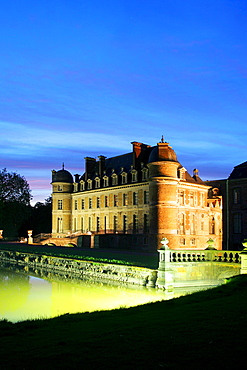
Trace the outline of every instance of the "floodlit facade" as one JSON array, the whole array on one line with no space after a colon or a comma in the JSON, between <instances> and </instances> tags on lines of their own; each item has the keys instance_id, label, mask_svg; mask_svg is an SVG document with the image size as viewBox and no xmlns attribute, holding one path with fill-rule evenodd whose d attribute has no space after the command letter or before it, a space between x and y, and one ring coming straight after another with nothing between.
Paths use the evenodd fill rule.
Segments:
<instances>
[{"instance_id":1,"label":"floodlit facade","mask_svg":"<svg viewBox=\"0 0 247 370\"><path fill-rule=\"evenodd\" d=\"M72 176L68 170L52 171L52 197L53 201L52 222L52 232L54 237L62 237L73 234L82 236L81 246L83 247L83 236L90 235L94 240L93 244L97 247L121 247L155 250L161 245L160 241L163 237L167 237L169 241L169 247L173 249L203 249L207 247L207 240L214 239L214 248L221 249L222 245L222 199L216 188L206 185L200 178L196 169L192 177L179 162L175 153L171 146L162 139L155 147L138 142L132 142L133 152L110 158L101 155L97 158L85 157L85 171L83 175Z\"/></svg>"}]
</instances>

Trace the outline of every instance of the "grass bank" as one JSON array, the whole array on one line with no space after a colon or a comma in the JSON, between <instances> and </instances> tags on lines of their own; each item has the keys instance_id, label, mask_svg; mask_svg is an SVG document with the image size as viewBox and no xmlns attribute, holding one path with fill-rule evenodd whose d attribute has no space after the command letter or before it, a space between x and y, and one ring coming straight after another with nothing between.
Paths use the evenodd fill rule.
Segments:
<instances>
[{"instance_id":1,"label":"grass bank","mask_svg":"<svg viewBox=\"0 0 247 370\"><path fill-rule=\"evenodd\" d=\"M125 264L154 269L158 269L158 252L154 253L130 251L112 250L90 249L86 249L67 247L54 247L39 245L30 245L18 243L8 243L0 242L0 250L10 250L17 251L25 253L29 253L44 254L48 256L54 256L71 258L75 258L92 261L99 262L114 263L121 264Z\"/></svg>"},{"instance_id":2,"label":"grass bank","mask_svg":"<svg viewBox=\"0 0 247 370\"><path fill-rule=\"evenodd\" d=\"M247 276L243 275L232 279L229 283L219 287L168 301L158 302L132 308L109 311L79 314L66 315L53 319L30 321L13 324L4 321L0 323L0 369L7 369L156 369L236 369L242 367L246 360L247 314Z\"/></svg>"}]
</instances>

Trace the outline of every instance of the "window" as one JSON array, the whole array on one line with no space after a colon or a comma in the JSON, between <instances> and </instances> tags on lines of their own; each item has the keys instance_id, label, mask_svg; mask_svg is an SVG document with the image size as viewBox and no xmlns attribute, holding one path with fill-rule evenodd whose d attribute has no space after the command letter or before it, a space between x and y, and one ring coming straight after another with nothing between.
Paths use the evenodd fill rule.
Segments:
<instances>
[{"instance_id":1,"label":"window","mask_svg":"<svg viewBox=\"0 0 247 370\"><path fill-rule=\"evenodd\" d=\"M179 217L180 224L179 227L179 233L183 235L184 233L185 235L185 216L184 214L180 214Z\"/></svg>"},{"instance_id":2,"label":"window","mask_svg":"<svg viewBox=\"0 0 247 370\"><path fill-rule=\"evenodd\" d=\"M180 191L179 194L179 205L183 206L185 203L185 195L184 191Z\"/></svg>"},{"instance_id":3,"label":"window","mask_svg":"<svg viewBox=\"0 0 247 370\"><path fill-rule=\"evenodd\" d=\"M81 218L81 230L83 233L84 229L84 220L85 219Z\"/></svg>"},{"instance_id":4,"label":"window","mask_svg":"<svg viewBox=\"0 0 247 370\"><path fill-rule=\"evenodd\" d=\"M178 169L178 176L181 180L185 180L185 174L186 170L183 166L182 168Z\"/></svg>"},{"instance_id":5,"label":"window","mask_svg":"<svg viewBox=\"0 0 247 370\"><path fill-rule=\"evenodd\" d=\"M240 204L241 202L241 189L234 189L233 192L233 203L236 204Z\"/></svg>"},{"instance_id":6,"label":"window","mask_svg":"<svg viewBox=\"0 0 247 370\"><path fill-rule=\"evenodd\" d=\"M114 233L116 233L118 228L118 222L116 214L113 218L113 229Z\"/></svg>"},{"instance_id":7,"label":"window","mask_svg":"<svg viewBox=\"0 0 247 370\"><path fill-rule=\"evenodd\" d=\"M131 174L132 176L132 182L136 182L137 180L137 171L136 170L132 170Z\"/></svg>"},{"instance_id":8,"label":"window","mask_svg":"<svg viewBox=\"0 0 247 370\"><path fill-rule=\"evenodd\" d=\"M91 231L91 217L89 217L88 220L88 231Z\"/></svg>"},{"instance_id":9,"label":"window","mask_svg":"<svg viewBox=\"0 0 247 370\"><path fill-rule=\"evenodd\" d=\"M90 190L92 189L92 181L90 178L87 183L87 187L89 191Z\"/></svg>"},{"instance_id":10,"label":"window","mask_svg":"<svg viewBox=\"0 0 247 370\"><path fill-rule=\"evenodd\" d=\"M114 195L114 207L117 207L118 205L118 195Z\"/></svg>"},{"instance_id":11,"label":"window","mask_svg":"<svg viewBox=\"0 0 247 370\"><path fill-rule=\"evenodd\" d=\"M109 206L108 201L108 196L105 196L105 207L108 207Z\"/></svg>"},{"instance_id":12,"label":"window","mask_svg":"<svg viewBox=\"0 0 247 370\"><path fill-rule=\"evenodd\" d=\"M112 185L117 185L118 183L118 178L116 174L113 174L112 177Z\"/></svg>"},{"instance_id":13,"label":"window","mask_svg":"<svg viewBox=\"0 0 247 370\"><path fill-rule=\"evenodd\" d=\"M215 220L213 216L210 216L209 221L209 233L211 234L215 234Z\"/></svg>"},{"instance_id":14,"label":"window","mask_svg":"<svg viewBox=\"0 0 247 370\"><path fill-rule=\"evenodd\" d=\"M83 181L81 181L80 184L81 191L84 191L85 189L85 182Z\"/></svg>"},{"instance_id":15,"label":"window","mask_svg":"<svg viewBox=\"0 0 247 370\"><path fill-rule=\"evenodd\" d=\"M63 189L62 185L58 185L58 191L62 191Z\"/></svg>"},{"instance_id":16,"label":"window","mask_svg":"<svg viewBox=\"0 0 247 370\"><path fill-rule=\"evenodd\" d=\"M196 226L196 218L194 214L191 215L190 230L190 234L195 234Z\"/></svg>"},{"instance_id":17,"label":"window","mask_svg":"<svg viewBox=\"0 0 247 370\"><path fill-rule=\"evenodd\" d=\"M240 234L242 231L242 215L238 213L233 215L233 233L236 234Z\"/></svg>"},{"instance_id":18,"label":"window","mask_svg":"<svg viewBox=\"0 0 247 370\"><path fill-rule=\"evenodd\" d=\"M142 171L142 181L143 181L147 180L148 176L148 170L145 168L143 168Z\"/></svg>"},{"instance_id":19,"label":"window","mask_svg":"<svg viewBox=\"0 0 247 370\"><path fill-rule=\"evenodd\" d=\"M201 192L200 197L201 206L204 207L204 193L202 193Z\"/></svg>"},{"instance_id":20,"label":"window","mask_svg":"<svg viewBox=\"0 0 247 370\"><path fill-rule=\"evenodd\" d=\"M186 244L185 239L186 238L180 238L180 243L181 245L185 245Z\"/></svg>"},{"instance_id":21,"label":"window","mask_svg":"<svg viewBox=\"0 0 247 370\"><path fill-rule=\"evenodd\" d=\"M137 233L138 231L138 216L137 215L133 215L133 233Z\"/></svg>"},{"instance_id":22,"label":"window","mask_svg":"<svg viewBox=\"0 0 247 370\"><path fill-rule=\"evenodd\" d=\"M95 188L100 188L100 180L101 179L97 178L95 180Z\"/></svg>"},{"instance_id":23,"label":"window","mask_svg":"<svg viewBox=\"0 0 247 370\"><path fill-rule=\"evenodd\" d=\"M109 178L106 176L104 176L103 179L103 185L104 187L108 187L109 185Z\"/></svg>"},{"instance_id":24,"label":"window","mask_svg":"<svg viewBox=\"0 0 247 370\"><path fill-rule=\"evenodd\" d=\"M62 218L58 218L57 221L57 232L60 233L63 231L63 227Z\"/></svg>"},{"instance_id":25,"label":"window","mask_svg":"<svg viewBox=\"0 0 247 370\"><path fill-rule=\"evenodd\" d=\"M149 231L149 221L148 214L144 214L144 233L148 233Z\"/></svg>"},{"instance_id":26,"label":"window","mask_svg":"<svg viewBox=\"0 0 247 370\"><path fill-rule=\"evenodd\" d=\"M149 192L148 191L144 191L144 204L148 204L149 202Z\"/></svg>"},{"instance_id":27,"label":"window","mask_svg":"<svg viewBox=\"0 0 247 370\"><path fill-rule=\"evenodd\" d=\"M107 233L107 218L105 215L104 220L104 232Z\"/></svg>"},{"instance_id":28,"label":"window","mask_svg":"<svg viewBox=\"0 0 247 370\"><path fill-rule=\"evenodd\" d=\"M96 207L99 208L100 208L100 197L97 197L96 202Z\"/></svg>"},{"instance_id":29,"label":"window","mask_svg":"<svg viewBox=\"0 0 247 370\"><path fill-rule=\"evenodd\" d=\"M74 220L74 233L77 229L77 221L75 217Z\"/></svg>"},{"instance_id":30,"label":"window","mask_svg":"<svg viewBox=\"0 0 247 370\"><path fill-rule=\"evenodd\" d=\"M63 208L63 201L62 200L58 200L58 210L62 210Z\"/></svg>"},{"instance_id":31,"label":"window","mask_svg":"<svg viewBox=\"0 0 247 370\"><path fill-rule=\"evenodd\" d=\"M122 178L122 184L126 184L127 182L127 173L124 172L121 174Z\"/></svg>"},{"instance_id":32,"label":"window","mask_svg":"<svg viewBox=\"0 0 247 370\"><path fill-rule=\"evenodd\" d=\"M196 245L196 241L195 238L192 238L191 241L191 245L195 246Z\"/></svg>"},{"instance_id":33,"label":"window","mask_svg":"<svg viewBox=\"0 0 247 370\"><path fill-rule=\"evenodd\" d=\"M194 199L194 194L192 191L189 195L189 202L190 206L194 206L195 198Z\"/></svg>"},{"instance_id":34,"label":"window","mask_svg":"<svg viewBox=\"0 0 247 370\"><path fill-rule=\"evenodd\" d=\"M76 211L78 208L78 201L76 199L74 205Z\"/></svg>"},{"instance_id":35,"label":"window","mask_svg":"<svg viewBox=\"0 0 247 370\"><path fill-rule=\"evenodd\" d=\"M125 214L123 217L123 232L124 234L127 233L127 217Z\"/></svg>"},{"instance_id":36,"label":"window","mask_svg":"<svg viewBox=\"0 0 247 370\"><path fill-rule=\"evenodd\" d=\"M128 197L126 193L124 193L123 196L123 206L127 206L128 204Z\"/></svg>"},{"instance_id":37,"label":"window","mask_svg":"<svg viewBox=\"0 0 247 370\"><path fill-rule=\"evenodd\" d=\"M96 220L96 231L99 232L100 230L100 217L97 217Z\"/></svg>"},{"instance_id":38,"label":"window","mask_svg":"<svg viewBox=\"0 0 247 370\"><path fill-rule=\"evenodd\" d=\"M133 192L133 205L137 205L138 203L138 193L137 192Z\"/></svg>"},{"instance_id":39,"label":"window","mask_svg":"<svg viewBox=\"0 0 247 370\"><path fill-rule=\"evenodd\" d=\"M93 208L92 207L92 198L89 198L89 209Z\"/></svg>"},{"instance_id":40,"label":"window","mask_svg":"<svg viewBox=\"0 0 247 370\"><path fill-rule=\"evenodd\" d=\"M81 209L85 209L85 201L83 198L81 201Z\"/></svg>"}]
</instances>

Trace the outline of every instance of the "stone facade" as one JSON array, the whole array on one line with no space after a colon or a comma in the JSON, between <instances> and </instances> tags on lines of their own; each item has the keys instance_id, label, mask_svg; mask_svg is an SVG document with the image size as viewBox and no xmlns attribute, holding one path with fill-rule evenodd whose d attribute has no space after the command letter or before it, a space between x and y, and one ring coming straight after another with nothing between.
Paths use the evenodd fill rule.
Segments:
<instances>
[{"instance_id":1,"label":"stone facade","mask_svg":"<svg viewBox=\"0 0 247 370\"><path fill-rule=\"evenodd\" d=\"M242 250L242 244L245 239L247 239L247 162L242 163L242 164L235 166L228 179L210 181L206 183L210 186L219 188L221 194L223 198L223 248L227 250Z\"/></svg>"},{"instance_id":2,"label":"stone facade","mask_svg":"<svg viewBox=\"0 0 247 370\"><path fill-rule=\"evenodd\" d=\"M113 242L122 238L124 244L124 237L132 235L131 245L144 249L156 250L162 237L168 237L171 249L184 248L203 249L207 247L207 239L214 239L214 248L221 249L222 239L222 200L217 191L203 182L198 175L198 171L194 169L194 173L191 177L184 167L178 162L176 154L170 145L163 140L154 147L133 141L133 152L116 157L108 158L99 155L98 159L85 157L85 172L82 176L75 175L74 180L70 173L64 169L57 171L52 171L53 227L52 232L54 237L63 237L74 234L79 235L91 235L95 236L110 234Z\"/></svg>"}]
</instances>

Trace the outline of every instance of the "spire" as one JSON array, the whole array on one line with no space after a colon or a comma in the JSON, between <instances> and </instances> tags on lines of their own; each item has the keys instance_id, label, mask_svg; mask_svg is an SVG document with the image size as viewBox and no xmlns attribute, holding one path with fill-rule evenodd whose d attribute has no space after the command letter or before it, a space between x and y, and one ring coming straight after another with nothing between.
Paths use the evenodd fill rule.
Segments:
<instances>
[{"instance_id":1,"label":"spire","mask_svg":"<svg viewBox=\"0 0 247 370\"><path fill-rule=\"evenodd\" d=\"M64 170L64 161L62 165L62 170Z\"/></svg>"},{"instance_id":2,"label":"spire","mask_svg":"<svg viewBox=\"0 0 247 370\"><path fill-rule=\"evenodd\" d=\"M162 134L161 143L164 143L164 138Z\"/></svg>"}]
</instances>

